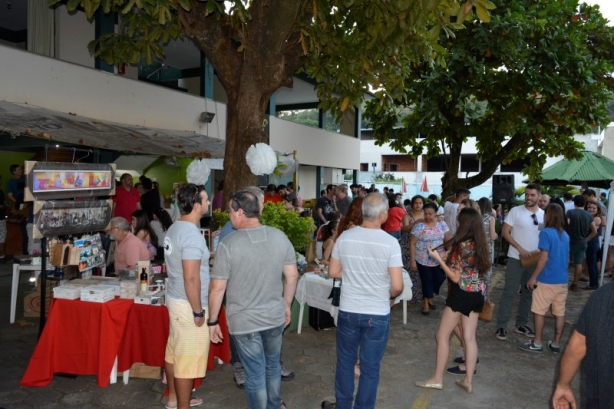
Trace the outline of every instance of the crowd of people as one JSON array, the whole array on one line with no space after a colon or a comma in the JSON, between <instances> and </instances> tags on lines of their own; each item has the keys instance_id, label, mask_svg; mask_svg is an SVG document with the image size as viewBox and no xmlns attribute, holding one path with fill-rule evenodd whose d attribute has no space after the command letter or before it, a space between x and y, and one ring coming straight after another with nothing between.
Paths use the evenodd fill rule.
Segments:
<instances>
[{"instance_id":1,"label":"crowd of people","mask_svg":"<svg viewBox=\"0 0 614 409\"><path fill-rule=\"evenodd\" d=\"M294 379L294 373L286 369L281 360L282 331L290 323L290 311L299 278L294 247L282 232L259 222L265 202L282 203L286 209L314 219L321 248L320 259L327 265L329 277L342 280L336 336L335 402L322 401L321 408L375 408L380 370L390 331L390 313L394 299L403 292L405 269L412 283L412 300L407 301L420 306L426 320L432 310L442 309L436 340L435 367L431 376L414 384L421 388L441 390L445 373L464 376L455 382L465 392L473 394L473 381L479 361L477 337L478 317L490 296L494 242L500 237L508 244L503 289L497 304L495 338L505 342L515 297L520 297L512 330L528 339L517 347L529 353L543 353L545 344L552 353L561 353L567 295L585 281L587 291L599 288L599 263L604 262L610 275L614 268L614 251L604 252L604 247L614 247L614 237L604 238L607 211L592 189L575 196L565 194L562 200L543 194L538 184L526 185L523 204L506 209L484 197L473 201L469 190L462 188L439 204L437 196L415 196L404 201L402 194L386 187L383 192L355 184L328 185L317 200L312 213L303 209L302 196L292 183L262 188L249 186L230 195L227 205L223 203L223 184L219 185L213 200L217 209L228 209L230 221L223 227L211 272L209 248L199 230L201 218L209 213L210 203L205 188L188 183L180 187L176 196L180 217L173 222L153 181L143 176L135 186L131 174L123 174L117 187L109 233L115 242L114 269L134 268L140 259L165 259L168 274L167 303L170 319L170 332L165 355L165 370L170 392L166 407L186 409L204 402L192 395L194 379L205 377L209 342L223 342L224 334L218 323L223 304L227 318L234 383L245 391L249 409L286 408L281 395L281 381ZM608 385L614 363L612 351L596 350L613 339L614 323L610 313L614 304L611 284L593 293L581 315L562 358L558 382L552 400L555 409L576 405L570 384L584 358L592 365L585 380L590 390L587 407L608 407L614 397ZM17 184L23 183L23 171L16 164L7 190L11 200L19 201ZM452 333L460 340L464 354L453 359L457 365L446 369ZM543 334L548 311L554 316L554 337L546 343ZM437 306L436 297L447 280L446 303ZM571 263L574 277L569 281L568 268ZM354 394L356 376L359 386Z\"/></svg>"},{"instance_id":2,"label":"crowd of people","mask_svg":"<svg viewBox=\"0 0 614 409\"><path fill-rule=\"evenodd\" d=\"M290 318L290 309L298 278L294 250L283 234L258 222L265 202L283 203L286 208L314 218L322 251L318 255L326 266L330 277L342 280L337 329L337 361L335 379L335 402L323 401L322 408L375 408L380 367L389 335L391 303L403 290L403 269L412 281L412 300L426 317L436 308L443 309L436 338L435 370L428 379L415 383L420 388L443 389L444 373L463 376L455 383L467 393L473 393L473 382L479 360L477 338L478 317L489 297L493 259L493 243L500 236L508 245L503 290L497 303L495 338L505 342L515 297L520 296L513 329L528 339L517 347L530 353L543 353L545 317L549 310L555 318L555 333L546 345L552 353L561 353L567 291L576 291L586 269L589 291L598 288L597 270L601 257L606 212L593 190L562 200L546 196L536 184L526 185L523 204L509 209L493 205L487 197L474 202L468 189L460 189L440 205L436 196L415 196L403 202L402 195L387 188L380 194L375 187L328 185L317 200L312 214L303 210L300 196L292 184L260 188L248 187L231 195L228 205L231 220L222 230L213 268L209 273L207 246L195 226L209 206L205 190L192 184L185 185L178 194L179 220L173 224L164 210L154 209L151 219L132 193L131 178L123 177L118 209L127 208L121 198L130 198L133 208L129 220L116 215L111 233L117 242L116 266L129 265L127 246L139 247L135 253L151 257L157 246L164 252L169 278L169 314L173 317L165 361L170 394L167 406L185 408L203 401L191 395L192 380L204 376L207 349L187 347L222 341L223 334L218 325L221 304L225 303L229 326L233 373L236 386L245 390L249 408L285 408L279 381L295 378L281 363L281 335ZM569 385L584 355L594 360L594 338L603 339L604 334L593 327L594 318L583 314L563 358L559 382L552 403L557 407L575 401ZM460 339L464 354L454 359L457 365L446 369L452 332ZM446 304L437 306L435 297L447 280ZM256 272L251 266L268 264L271 268ZM573 280L568 279L568 262L573 266ZM601 305L607 301L594 301L588 305ZM359 378L356 394L354 390L355 376ZM614 257L608 264L609 271L614 267ZM209 331L202 330L206 322Z\"/></svg>"}]
</instances>

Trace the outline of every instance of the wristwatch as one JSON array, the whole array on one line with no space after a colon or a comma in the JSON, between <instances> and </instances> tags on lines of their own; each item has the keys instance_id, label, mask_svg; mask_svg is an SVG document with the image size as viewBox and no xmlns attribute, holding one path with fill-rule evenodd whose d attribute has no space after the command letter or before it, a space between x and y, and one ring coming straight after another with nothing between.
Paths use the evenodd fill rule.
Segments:
<instances>
[{"instance_id":1,"label":"wristwatch","mask_svg":"<svg viewBox=\"0 0 614 409\"><path fill-rule=\"evenodd\" d=\"M194 318L204 318L205 314L205 310L203 309L202 308L201 312L197 313L193 311L193 314Z\"/></svg>"}]
</instances>

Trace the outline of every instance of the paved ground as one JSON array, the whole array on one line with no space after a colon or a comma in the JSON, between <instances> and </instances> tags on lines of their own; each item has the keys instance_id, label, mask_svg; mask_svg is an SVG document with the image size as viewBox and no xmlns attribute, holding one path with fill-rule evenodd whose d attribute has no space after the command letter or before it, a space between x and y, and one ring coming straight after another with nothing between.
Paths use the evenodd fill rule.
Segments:
<instances>
[{"instance_id":1,"label":"paved ground","mask_svg":"<svg viewBox=\"0 0 614 409\"><path fill-rule=\"evenodd\" d=\"M540 355L520 351L516 345L526 339L511 331L506 342L494 339L495 324L480 322L478 329L478 340L480 360L474 380L474 394L468 395L454 384L455 376L446 374L444 378L445 386L443 391L423 390L414 386L414 382L426 379L435 367L435 346L434 337L442 307L425 317L420 314L420 308L410 308L407 326L402 324L402 309L397 305L392 312L392 326L390 339L382 365L377 405L380 409L429 408L548 408L560 357L547 351ZM32 289L27 283L27 275L22 275L17 313L18 320L26 326L9 326L9 310L11 271L10 265L0 265L0 377L0 408L10 409L35 408L162 408L164 386L160 380L131 379L127 386L120 383L104 388L97 387L94 376L81 376L75 379L56 377L47 388L23 388L19 383L36 343L39 319L23 318L23 293ZM308 326L300 336L294 331L284 335L283 352L285 365L296 373L295 380L282 383L282 394L290 409L319 409L321 400L334 397L335 343L335 328L317 332ZM232 380L232 371L230 365L218 365L214 371L209 372L204 383L195 394L205 400L204 408L247 408L244 392L236 388ZM567 343L572 327L589 295L588 290L569 294L568 312L563 345ZM495 268L493 302L498 302L503 281L503 268ZM547 318L545 340L552 339L554 322L552 318ZM444 295L436 298L436 305L443 307ZM454 358L454 347L450 359Z\"/></svg>"}]
</instances>

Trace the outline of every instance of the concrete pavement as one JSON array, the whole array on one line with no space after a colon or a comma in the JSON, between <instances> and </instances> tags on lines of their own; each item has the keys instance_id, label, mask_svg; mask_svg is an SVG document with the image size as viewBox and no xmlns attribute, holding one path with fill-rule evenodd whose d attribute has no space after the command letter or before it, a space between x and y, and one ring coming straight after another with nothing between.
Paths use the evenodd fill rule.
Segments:
<instances>
[{"instance_id":1,"label":"concrete pavement","mask_svg":"<svg viewBox=\"0 0 614 409\"><path fill-rule=\"evenodd\" d=\"M442 295L435 298L437 310L424 317L416 305L409 310L407 326L402 324L402 310L399 304L393 309L390 339L382 364L377 403L377 408L412 409L428 408L548 408L560 357L547 350L541 355L521 351L516 346L527 338L513 332L513 322L509 322L508 341L499 341L494 337L495 323L480 322L478 329L478 341L480 361L474 381L474 393L469 395L453 383L458 377L447 373L444 377L445 386L442 391L424 390L414 386L415 382L429 378L435 366L435 335L445 298L445 284ZM55 377L51 384L44 388L22 388L19 383L36 343L38 328L38 318L23 318L23 294L32 289L27 282L27 275L22 275L17 310L17 319L23 326L9 324L11 265L0 265L0 360L1 364L0 408L10 409L45 408L164 408L162 393L165 386L160 380L131 379L128 385L118 383L105 388L98 387L94 376L80 376L74 379ZM335 343L336 329L317 331L307 326L299 336L295 331L285 334L283 344L284 365L296 373L295 380L282 383L282 395L290 409L317 409L323 399L334 399ZM236 388L230 365L217 365L215 370L209 372L203 384L194 394L204 400L203 408L247 408L244 392ZM562 345L567 343L572 327L591 292L581 290L568 296L566 324ZM492 299L496 304L501 293L504 267L496 267L493 279ZM554 331L554 318L546 318L544 341L552 339ZM454 346L451 350L450 365L456 351ZM576 395L578 383L575 379Z\"/></svg>"}]
</instances>

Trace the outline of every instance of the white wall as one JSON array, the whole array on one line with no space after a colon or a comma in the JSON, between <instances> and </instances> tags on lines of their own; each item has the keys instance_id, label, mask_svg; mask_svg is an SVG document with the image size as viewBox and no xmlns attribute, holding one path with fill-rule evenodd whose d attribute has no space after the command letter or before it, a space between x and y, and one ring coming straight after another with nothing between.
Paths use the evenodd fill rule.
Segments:
<instances>
[{"instance_id":1,"label":"white wall","mask_svg":"<svg viewBox=\"0 0 614 409\"><path fill-rule=\"evenodd\" d=\"M91 118L132 125L171 130L189 131L218 138L225 139L226 129L226 106L210 100L116 75L92 69L0 45L0 71L4 76L0 84L0 100L22 104L26 103L36 106ZM198 121L200 114L203 110L216 113L212 124L203 124Z\"/></svg>"},{"instance_id":2,"label":"white wall","mask_svg":"<svg viewBox=\"0 0 614 409\"><path fill-rule=\"evenodd\" d=\"M87 20L84 12L80 11L69 13L65 5L58 5L55 11L55 55L58 59L91 68L95 67L95 59L89 53L87 46L89 42L95 39L95 22Z\"/></svg>"},{"instance_id":3,"label":"white wall","mask_svg":"<svg viewBox=\"0 0 614 409\"><path fill-rule=\"evenodd\" d=\"M297 149L297 159L301 164L330 167L341 169L359 169L360 159L360 140L354 137L338 134L288 121L270 116L270 144L273 149L280 152L291 152Z\"/></svg>"},{"instance_id":4,"label":"white wall","mask_svg":"<svg viewBox=\"0 0 614 409\"><path fill-rule=\"evenodd\" d=\"M307 166L301 165L299 169L298 176L298 186L300 186L300 194L303 199L313 199L319 197L319 194L316 193L316 166Z\"/></svg>"}]
</instances>

